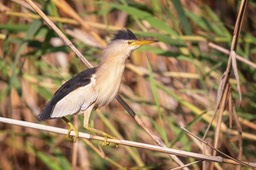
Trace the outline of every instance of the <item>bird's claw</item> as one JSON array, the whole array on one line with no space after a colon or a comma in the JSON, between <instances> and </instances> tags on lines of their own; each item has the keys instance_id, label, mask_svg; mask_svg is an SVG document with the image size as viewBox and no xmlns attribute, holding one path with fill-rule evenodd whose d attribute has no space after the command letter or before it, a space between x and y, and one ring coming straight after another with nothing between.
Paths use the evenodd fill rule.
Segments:
<instances>
[{"instance_id":1,"label":"bird's claw","mask_svg":"<svg viewBox=\"0 0 256 170\"><path fill-rule=\"evenodd\" d=\"M107 141L108 137L106 136L104 136L104 140L101 145L103 146L107 146L111 143Z\"/></svg>"},{"instance_id":2,"label":"bird's claw","mask_svg":"<svg viewBox=\"0 0 256 170\"><path fill-rule=\"evenodd\" d=\"M69 127L70 127L68 131L67 135L69 139L73 140L74 144L76 142L79 135L79 132L78 131L71 122L68 122ZM75 136L72 136L71 133L73 130L75 134Z\"/></svg>"},{"instance_id":3,"label":"bird's claw","mask_svg":"<svg viewBox=\"0 0 256 170\"><path fill-rule=\"evenodd\" d=\"M93 133L98 134L104 136L104 140L101 145L103 146L107 146L111 143L106 140L111 139L117 139L117 138L110 135L104 132L97 129L92 128L88 127L85 127L86 130L87 128L87 130L92 132Z\"/></svg>"}]
</instances>

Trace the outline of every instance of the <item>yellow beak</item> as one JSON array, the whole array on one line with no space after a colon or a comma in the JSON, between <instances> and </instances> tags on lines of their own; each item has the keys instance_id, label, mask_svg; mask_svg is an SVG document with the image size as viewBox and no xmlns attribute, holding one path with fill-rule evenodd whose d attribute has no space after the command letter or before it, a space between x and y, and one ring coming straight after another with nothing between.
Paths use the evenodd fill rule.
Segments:
<instances>
[{"instance_id":1,"label":"yellow beak","mask_svg":"<svg viewBox=\"0 0 256 170\"><path fill-rule=\"evenodd\" d=\"M159 42L156 40L133 40L130 45L137 46L139 46L149 44L156 42Z\"/></svg>"}]
</instances>

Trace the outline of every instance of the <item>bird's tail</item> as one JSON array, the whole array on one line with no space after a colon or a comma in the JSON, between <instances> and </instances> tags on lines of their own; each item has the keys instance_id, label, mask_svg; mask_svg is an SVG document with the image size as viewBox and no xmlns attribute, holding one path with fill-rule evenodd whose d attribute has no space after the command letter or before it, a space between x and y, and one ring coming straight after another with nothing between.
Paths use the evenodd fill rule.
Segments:
<instances>
[{"instance_id":1,"label":"bird's tail","mask_svg":"<svg viewBox=\"0 0 256 170\"><path fill-rule=\"evenodd\" d=\"M37 120L42 121L49 119L51 119L52 108L47 106L47 104L42 110L36 117L37 117Z\"/></svg>"}]
</instances>

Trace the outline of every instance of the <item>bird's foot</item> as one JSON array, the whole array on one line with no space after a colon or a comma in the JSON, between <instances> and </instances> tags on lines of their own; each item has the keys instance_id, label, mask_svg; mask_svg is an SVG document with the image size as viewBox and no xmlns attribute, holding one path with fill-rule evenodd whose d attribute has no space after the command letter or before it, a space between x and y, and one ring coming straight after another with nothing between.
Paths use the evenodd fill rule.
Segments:
<instances>
[{"instance_id":1,"label":"bird's foot","mask_svg":"<svg viewBox=\"0 0 256 170\"><path fill-rule=\"evenodd\" d=\"M69 125L69 129L67 134L68 138L69 138L75 143L76 142L79 135L79 132L78 131L71 122L66 123ZM73 130L75 134L75 136L72 136L71 133Z\"/></svg>"},{"instance_id":2,"label":"bird's foot","mask_svg":"<svg viewBox=\"0 0 256 170\"><path fill-rule=\"evenodd\" d=\"M101 145L104 147L105 146L107 146L111 143L107 141L108 137L104 136L104 140Z\"/></svg>"},{"instance_id":3,"label":"bird's foot","mask_svg":"<svg viewBox=\"0 0 256 170\"><path fill-rule=\"evenodd\" d=\"M75 143L76 142L79 135L79 132L78 131L74 126L66 117L62 117L62 120L69 125L69 129L67 135L69 139L70 139ZM73 130L75 134L75 136L72 136L71 133Z\"/></svg>"},{"instance_id":4,"label":"bird's foot","mask_svg":"<svg viewBox=\"0 0 256 170\"><path fill-rule=\"evenodd\" d=\"M110 143L106 140L110 138L111 139L117 139L117 138L110 135L104 132L97 129L92 128L88 127L85 127L85 129L91 132L99 135L104 136L104 141L102 142L102 146L108 146Z\"/></svg>"}]
</instances>

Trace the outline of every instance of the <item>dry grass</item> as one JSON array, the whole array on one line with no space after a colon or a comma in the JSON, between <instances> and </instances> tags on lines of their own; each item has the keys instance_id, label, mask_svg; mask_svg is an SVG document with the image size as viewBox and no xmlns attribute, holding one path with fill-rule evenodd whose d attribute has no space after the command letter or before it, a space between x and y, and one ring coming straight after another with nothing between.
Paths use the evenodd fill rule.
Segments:
<instances>
[{"instance_id":1,"label":"dry grass","mask_svg":"<svg viewBox=\"0 0 256 170\"><path fill-rule=\"evenodd\" d=\"M157 45L143 48L134 53L127 65L120 94L138 116L152 133L158 134L166 146L176 149L209 154L213 152L211 148L204 145L179 127L183 126L198 137L203 138L205 131L213 116L216 105L217 93L221 78L228 64L228 58L226 54L232 41L232 34L238 12L232 6L239 8L240 4L213 4L204 2L178 1L147 1L147 3L133 1L129 3L125 1L102 2L66 1L54 0L52 1L35 1L37 6L44 11L47 15L73 43L92 65L97 65L100 52L115 30L125 27L132 29L138 36L153 37L161 41ZM33 122L37 122L35 116L49 99L57 88L66 80L85 67L75 55L40 18L25 1L12 0L7 2L0 2L0 9L2 14L0 18L0 60L0 116ZM105 147L101 150L99 142L81 141L77 144L73 144L60 135L46 133L31 129L8 125L0 123L1 134L0 147L3 153L0 157L1 161L0 169L68 169L72 168L83 169L123 169L127 168L142 169L170 169L178 166L167 154L161 154L141 149L134 149L127 147ZM228 156L248 162L255 162L255 144L256 136L254 132L255 126L255 83L255 23L252 17L255 12L255 3L250 1L246 12L252 15L245 15L240 36L237 36L237 48L236 52L240 57L237 62L237 70L239 77L242 96L240 106L236 104L239 98L236 88L238 79L231 74L227 80L228 88L223 88L228 100L224 100L218 123L214 120L205 138L208 144L213 145ZM109 106L103 108L92 116L91 123L96 128L125 139L144 143L155 144L154 140L131 118L117 101L113 101ZM67 127L61 120L51 120L43 123L59 127ZM211 168L226 169L235 168L234 164L214 164ZM202 169L202 163L198 162L188 167L192 169ZM185 165L196 160L192 158L188 159L180 158ZM82 117L74 118L76 124L82 124ZM235 166L245 170L245 166ZM204 169L209 165L204 164Z\"/></svg>"}]
</instances>

